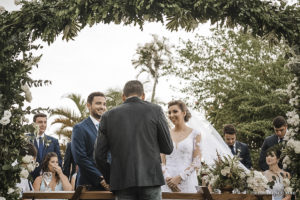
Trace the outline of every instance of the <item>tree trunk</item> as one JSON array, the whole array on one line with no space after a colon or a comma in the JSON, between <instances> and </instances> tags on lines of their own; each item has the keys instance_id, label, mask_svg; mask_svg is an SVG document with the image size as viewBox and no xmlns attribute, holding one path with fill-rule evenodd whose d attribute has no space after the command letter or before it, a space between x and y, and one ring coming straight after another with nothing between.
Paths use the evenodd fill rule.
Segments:
<instances>
[{"instance_id":1,"label":"tree trunk","mask_svg":"<svg viewBox=\"0 0 300 200\"><path fill-rule=\"evenodd\" d=\"M153 87L151 99L151 103L155 102L154 101L156 91L156 87L158 82L158 69L156 66L155 71L154 83Z\"/></svg>"}]
</instances>

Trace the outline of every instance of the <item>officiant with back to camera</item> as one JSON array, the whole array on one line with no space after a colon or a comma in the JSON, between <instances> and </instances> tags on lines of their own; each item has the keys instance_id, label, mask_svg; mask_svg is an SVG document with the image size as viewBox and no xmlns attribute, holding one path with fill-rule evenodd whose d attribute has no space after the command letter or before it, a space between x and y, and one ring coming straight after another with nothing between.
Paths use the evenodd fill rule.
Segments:
<instances>
[{"instance_id":1,"label":"officiant with back to camera","mask_svg":"<svg viewBox=\"0 0 300 200\"><path fill-rule=\"evenodd\" d=\"M99 133L95 147L95 158L97 166L102 173L105 179L110 185L110 189L115 194L115 198L119 200L131 199L134 200L161 200L161 185L165 184L161 166L160 153L170 154L173 149L173 144L170 135L167 122L164 114L160 106L151 103L144 100L145 96L143 86L140 81L134 80L126 83L123 90L123 104L120 105L104 113L101 119L101 124ZM106 162L109 150L111 153L111 163Z\"/></svg>"}]
</instances>

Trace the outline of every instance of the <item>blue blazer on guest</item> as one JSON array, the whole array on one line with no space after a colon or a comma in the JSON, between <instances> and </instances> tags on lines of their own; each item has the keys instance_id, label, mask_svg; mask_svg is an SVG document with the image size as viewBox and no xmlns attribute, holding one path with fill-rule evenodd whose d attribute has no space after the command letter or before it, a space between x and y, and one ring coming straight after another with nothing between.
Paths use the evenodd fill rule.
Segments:
<instances>
[{"instance_id":1,"label":"blue blazer on guest","mask_svg":"<svg viewBox=\"0 0 300 200\"><path fill-rule=\"evenodd\" d=\"M40 176L42 164L44 157L50 152L54 152L57 154L58 158L59 165L62 166L62 159L60 151L59 143L57 139L53 137L49 136L45 134L44 137L45 137L43 141L47 141L45 142L44 142L42 155L41 157L38 151L36 162L37 161L39 164L39 166L31 173L33 178L34 181L36 177ZM37 150L38 150L38 145L36 140L32 141ZM32 134L31 135L32 137Z\"/></svg>"},{"instance_id":2,"label":"blue blazer on guest","mask_svg":"<svg viewBox=\"0 0 300 200\"><path fill-rule=\"evenodd\" d=\"M96 167L96 164L93 157L94 148L94 144L98 134L95 124L92 121L90 117L77 124L73 128L71 146L71 151L76 164L77 164L79 169L77 175L77 179L76 186L83 185L91 185L93 190L104 190L100 183L102 174L100 172Z\"/></svg>"},{"instance_id":3,"label":"blue blazer on guest","mask_svg":"<svg viewBox=\"0 0 300 200\"><path fill-rule=\"evenodd\" d=\"M247 144L237 141L236 142L236 151L239 151L237 152L236 153L240 152L239 153L239 157L241 158L241 162L246 168L250 169L252 167L252 163L249 149Z\"/></svg>"}]
</instances>

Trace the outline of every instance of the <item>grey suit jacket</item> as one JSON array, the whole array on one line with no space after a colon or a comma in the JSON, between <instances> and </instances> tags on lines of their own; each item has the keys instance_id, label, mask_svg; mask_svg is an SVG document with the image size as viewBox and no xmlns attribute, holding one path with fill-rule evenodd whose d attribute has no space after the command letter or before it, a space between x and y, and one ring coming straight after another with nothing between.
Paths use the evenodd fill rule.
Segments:
<instances>
[{"instance_id":1,"label":"grey suit jacket","mask_svg":"<svg viewBox=\"0 0 300 200\"><path fill-rule=\"evenodd\" d=\"M269 168L266 162L266 151L271 147L277 144L278 144L278 136L274 134L266 138L265 139L261 148L260 156L259 160L259 164L260 168L264 171L269 169ZM281 165L279 162L279 166L281 167Z\"/></svg>"},{"instance_id":2,"label":"grey suit jacket","mask_svg":"<svg viewBox=\"0 0 300 200\"><path fill-rule=\"evenodd\" d=\"M162 172L161 165L160 153L169 154L173 151L173 144L170 135L168 126L163 112L160 106L144 101L136 97L133 97L128 99L121 105L105 113L102 117L97 142L95 146L95 156L96 164L106 180L110 185L111 191L125 189L131 187L156 186L165 184ZM110 150L112 159L111 164L107 162L107 154Z\"/></svg>"}]
</instances>

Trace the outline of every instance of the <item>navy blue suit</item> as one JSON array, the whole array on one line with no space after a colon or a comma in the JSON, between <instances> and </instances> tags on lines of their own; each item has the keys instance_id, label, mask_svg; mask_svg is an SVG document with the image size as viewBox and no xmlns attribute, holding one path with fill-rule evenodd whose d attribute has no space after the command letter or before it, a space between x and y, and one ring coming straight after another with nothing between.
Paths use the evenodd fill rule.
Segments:
<instances>
[{"instance_id":1,"label":"navy blue suit","mask_svg":"<svg viewBox=\"0 0 300 200\"><path fill-rule=\"evenodd\" d=\"M239 157L241 158L241 162L246 168L250 169L252 167L252 163L249 149L247 144L237 141L236 142L236 151L239 151L237 152L236 153L240 152L239 153Z\"/></svg>"},{"instance_id":2,"label":"navy blue suit","mask_svg":"<svg viewBox=\"0 0 300 200\"><path fill-rule=\"evenodd\" d=\"M71 150L71 142L70 142L68 143L67 144L66 150L65 152L63 168L62 167L63 172L68 178L71 182L72 176L76 171L76 164L73 157Z\"/></svg>"},{"instance_id":3,"label":"navy blue suit","mask_svg":"<svg viewBox=\"0 0 300 200\"><path fill-rule=\"evenodd\" d=\"M104 190L100 183L102 174L100 172L96 167L96 164L93 157L94 148L94 144L98 134L95 124L92 121L90 117L77 124L73 127L71 147L72 154L75 161L79 168L77 176L77 180L76 184L77 186L82 185L91 185L93 190Z\"/></svg>"},{"instance_id":4,"label":"navy blue suit","mask_svg":"<svg viewBox=\"0 0 300 200\"><path fill-rule=\"evenodd\" d=\"M62 166L62 159L60 151L59 143L57 139L53 137L49 136L45 134L44 137L45 137L43 141L44 145L43 146L43 152L41 157L38 151L36 162L37 161L39 164L39 166L31 173L33 178L33 180L40 175L42 162L45 156L50 152L55 152L58 156L59 165ZM32 141L37 149L38 149L38 145L36 140ZM43 157L42 158L42 159L39 158Z\"/></svg>"}]
</instances>

